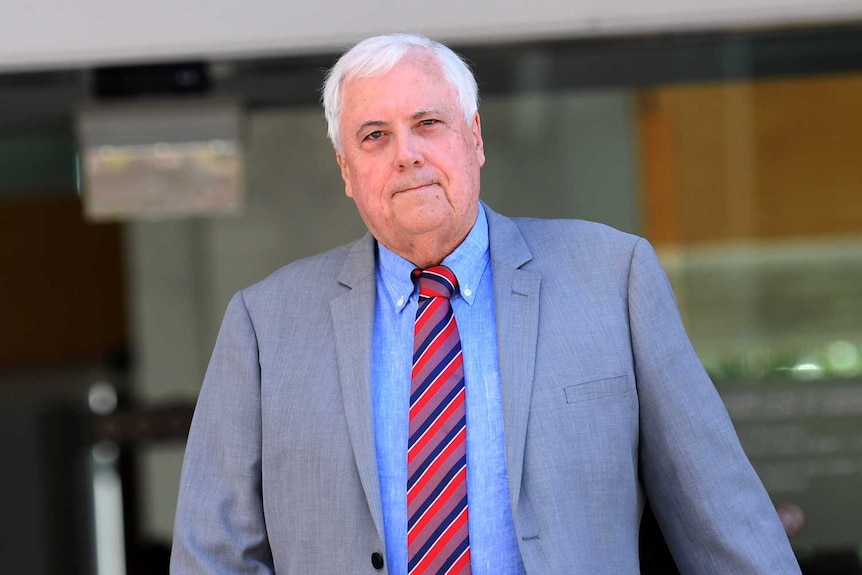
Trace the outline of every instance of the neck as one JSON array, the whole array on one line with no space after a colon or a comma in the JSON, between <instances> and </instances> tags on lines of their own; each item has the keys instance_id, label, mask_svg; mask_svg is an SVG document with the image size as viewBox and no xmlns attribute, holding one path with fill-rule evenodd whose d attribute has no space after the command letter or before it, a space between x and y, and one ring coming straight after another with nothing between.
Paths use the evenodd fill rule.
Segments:
<instances>
[{"instance_id":1,"label":"neck","mask_svg":"<svg viewBox=\"0 0 862 575\"><path fill-rule=\"evenodd\" d=\"M468 219L470 224L458 229L452 221L450 226L438 226L419 233L406 233L381 237L375 234L376 239L394 253L422 269L438 265L461 245L470 233L478 218L478 212Z\"/></svg>"},{"instance_id":2,"label":"neck","mask_svg":"<svg viewBox=\"0 0 862 575\"><path fill-rule=\"evenodd\" d=\"M386 246L392 251L422 269L424 269L438 265L462 243L467 234L454 241L441 241L437 238L419 238L404 246Z\"/></svg>"}]
</instances>

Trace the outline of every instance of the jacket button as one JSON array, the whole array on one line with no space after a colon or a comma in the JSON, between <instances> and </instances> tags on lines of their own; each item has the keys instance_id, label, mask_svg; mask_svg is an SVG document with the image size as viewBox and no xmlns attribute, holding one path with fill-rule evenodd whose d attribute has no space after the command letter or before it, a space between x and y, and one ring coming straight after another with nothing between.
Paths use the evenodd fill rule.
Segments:
<instances>
[{"instance_id":1,"label":"jacket button","mask_svg":"<svg viewBox=\"0 0 862 575\"><path fill-rule=\"evenodd\" d=\"M378 570L382 569L384 565L384 560L382 555L378 552L374 552L371 556L371 562L373 567Z\"/></svg>"}]
</instances>

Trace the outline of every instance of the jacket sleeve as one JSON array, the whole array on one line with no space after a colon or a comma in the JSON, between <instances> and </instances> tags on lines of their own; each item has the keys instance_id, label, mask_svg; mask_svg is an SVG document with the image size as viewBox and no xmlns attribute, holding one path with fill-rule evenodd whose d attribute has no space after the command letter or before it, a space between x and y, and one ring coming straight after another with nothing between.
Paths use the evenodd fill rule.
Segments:
<instances>
[{"instance_id":1,"label":"jacket sleeve","mask_svg":"<svg viewBox=\"0 0 862 575\"><path fill-rule=\"evenodd\" d=\"M261 438L260 369L256 336L242 293L237 293L228 306L198 400L185 452L175 523L170 572L175 575L190 574L273 574L274 570L264 519L261 486Z\"/></svg>"},{"instance_id":2,"label":"jacket sleeve","mask_svg":"<svg viewBox=\"0 0 862 575\"><path fill-rule=\"evenodd\" d=\"M671 289L654 251L646 240L640 239L634 248L629 277L629 315L640 411L640 473L647 496L680 571L683 575L792 575L801 572L770 499L744 453L722 402L690 343L683 327Z\"/></svg>"}]
</instances>

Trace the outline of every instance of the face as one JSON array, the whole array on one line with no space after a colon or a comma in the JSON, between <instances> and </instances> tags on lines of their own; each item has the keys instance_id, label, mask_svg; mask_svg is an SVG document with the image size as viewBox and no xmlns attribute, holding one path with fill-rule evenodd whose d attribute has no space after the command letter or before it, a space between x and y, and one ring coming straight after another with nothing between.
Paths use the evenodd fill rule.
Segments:
<instances>
[{"instance_id":1,"label":"face","mask_svg":"<svg viewBox=\"0 0 862 575\"><path fill-rule=\"evenodd\" d=\"M485 160L478 113L469 124L465 121L454 87L448 82L434 59L422 53L407 53L395 67L382 76L349 80L343 84L343 110L340 123L343 152L337 155L347 195L355 201L360 215L375 238L389 249L422 267L436 264L457 247L469 232L477 216L480 183L479 172Z\"/></svg>"}]
</instances>

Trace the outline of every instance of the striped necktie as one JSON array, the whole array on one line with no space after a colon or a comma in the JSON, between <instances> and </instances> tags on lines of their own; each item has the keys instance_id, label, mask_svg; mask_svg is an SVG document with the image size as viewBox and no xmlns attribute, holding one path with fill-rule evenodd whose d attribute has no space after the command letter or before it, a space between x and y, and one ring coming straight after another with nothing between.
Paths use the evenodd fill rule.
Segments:
<instances>
[{"instance_id":1,"label":"striped necktie","mask_svg":"<svg viewBox=\"0 0 862 575\"><path fill-rule=\"evenodd\" d=\"M457 288L457 280L453 272L445 266L437 266L424 270L414 270L413 279L419 283L419 303L415 322L414 345L409 421L407 501L408 521L408 575L470 574L466 472L466 419L464 373L460 339L450 301Z\"/></svg>"}]
</instances>

